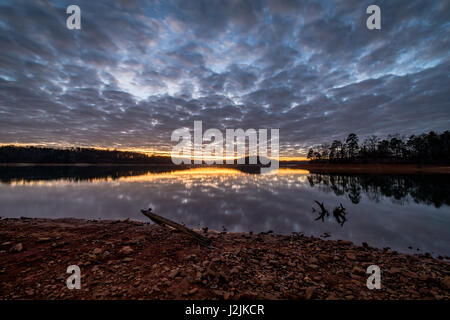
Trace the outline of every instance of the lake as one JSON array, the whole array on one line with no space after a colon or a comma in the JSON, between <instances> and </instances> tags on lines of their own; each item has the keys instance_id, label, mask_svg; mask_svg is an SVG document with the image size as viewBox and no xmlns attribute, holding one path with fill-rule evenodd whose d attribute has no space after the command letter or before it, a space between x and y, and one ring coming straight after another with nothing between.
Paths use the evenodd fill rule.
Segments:
<instances>
[{"instance_id":1,"label":"lake","mask_svg":"<svg viewBox=\"0 0 450 320\"><path fill-rule=\"evenodd\" d=\"M273 175L261 175L245 169L203 167L193 168L171 167L55 166L1 166L0 171L0 217L23 217L55 218L72 217L86 219L129 219L148 221L139 210L151 207L155 213L194 228L207 227L221 231L224 227L231 232L261 232L271 230L277 233L289 234L295 232L331 239L346 239L358 244L365 242L372 246L383 248L388 247L402 252L417 253L429 252L434 255L450 255L450 179L445 175L433 175L315 174L304 170L283 168ZM333 214L333 209L341 204L346 210L345 221L338 221ZM317 220L320 211L315 201L323 202L330 215Z\"/></svg>"}]
</instances>

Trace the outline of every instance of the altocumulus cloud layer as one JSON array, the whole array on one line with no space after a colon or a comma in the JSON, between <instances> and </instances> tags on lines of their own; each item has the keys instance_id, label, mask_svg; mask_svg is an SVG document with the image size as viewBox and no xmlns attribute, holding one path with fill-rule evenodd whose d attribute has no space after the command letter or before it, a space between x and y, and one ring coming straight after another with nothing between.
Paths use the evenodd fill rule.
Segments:
<instances>
[{"instance_id":1,"label":"altocumulus cloud layer","mask_svg":"<svg viewBox=\"0 0 450 320\"><path fill-rule=\"evenodd\" d=\"M281 155L302 155L309 145L344 137L351 131L360 135L398 133L407 135L428 130L447 130L450 117L450 1L375 1L381 7L382 29L371 31L366 28L366 9L373 1L350 0L342 1L236 1L193 1L0 1L0 143L27 143L169 150L171 130L181 127L193 127L193 120L203 120L204 128L280 128ZM67 30L65 8L75 3L81 7L81 30Z\"/></svg>"}]
</instances>

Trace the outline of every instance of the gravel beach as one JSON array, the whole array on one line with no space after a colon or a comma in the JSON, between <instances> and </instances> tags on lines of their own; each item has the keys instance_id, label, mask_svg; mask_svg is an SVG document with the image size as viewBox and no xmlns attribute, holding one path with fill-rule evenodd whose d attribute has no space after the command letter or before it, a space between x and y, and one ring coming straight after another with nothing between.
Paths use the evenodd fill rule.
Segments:
<instances>
[{"instance_id":1,"label":"gravel beach","mask_svg":"<svg viewBox=\"0 0 450 320\"><path fill-rule=\"evenodd\" d=\"M278 235L270 232L258 234L238 233L200 232L212 240L209 247L201 246L184 234L156 225L134 221L104 221L69 219L0 219L0 299L220 299L347 299L389 299L450 299L450 264L447 256L440 260L428 255L412 255L402 254L386 249L371 248L367 245L357 246L347 241L326 240L298 235ZM369 265L378 265L381 270L381 289L367 289L366 282L370 274L365 274ZM66 282L68 276L67 267L71 265L78 265L81 271L81 289L67 289Z\"/></svg>"}]
</instances>

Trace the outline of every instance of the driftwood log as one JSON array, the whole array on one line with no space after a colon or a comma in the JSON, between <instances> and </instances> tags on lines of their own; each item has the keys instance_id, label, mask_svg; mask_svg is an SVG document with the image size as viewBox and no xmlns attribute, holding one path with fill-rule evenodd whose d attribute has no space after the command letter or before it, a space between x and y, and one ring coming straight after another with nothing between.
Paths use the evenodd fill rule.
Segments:
<instances>
[{"instance_id":1,"label":"driftwood log","mask_svg":"<svg viewBox=\"0 0 450 320\"><path fill-rule=\"evenodd\" d=\"M170 220L155 214L151 212L151 208L147 210L141 210L142 214L143 214L151 220L156 223L163 226L168 226L180 231L181 232L189 236L195 240L200 244L205 246L209 246L210 242L210 239L206 238L194 231L182 225Z\"/></svg>"}]
</instances>

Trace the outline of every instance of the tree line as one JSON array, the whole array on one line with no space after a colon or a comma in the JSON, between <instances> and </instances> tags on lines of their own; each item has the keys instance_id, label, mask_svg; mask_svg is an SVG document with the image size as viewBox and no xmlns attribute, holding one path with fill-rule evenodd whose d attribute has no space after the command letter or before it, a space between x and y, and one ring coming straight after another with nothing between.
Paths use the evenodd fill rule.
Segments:
<instances>
[{"instance_id":1,"label":"tree line","mask_svg":"<svg viewBox=\"0 0 450 320\"><path fill-rule=\"evenodd\" d=\"M307 155L308 159L314 162L323 162L336 163L357 162L368 163L366 162L423 163L450 163L450 132L446 131L442 133L430 132L417 135L412 135L408 138L396 134L390 135L383 139L373 135L365 138L363 142L360 142L359 137L354 133L350 133L344 141L338 140L331 141L331 144L326 143L310 148Z\"/></svg>"},{"instance_id":2,"label":"tree line","mask_svg":"<svg viewBox=\"0 0 450 320\"><path fill-rule=\"evenodd\" d=\"M0 146L0 163L101 163L134 164L152 164L156 163L167 164L171 163L170 157L154 156L150 156L143 153L113 150L103 150L91 148L74 148L60 149L44 147L28 146L23 147L11 145L10 146Z\"/></svg>"}]
</instances>

